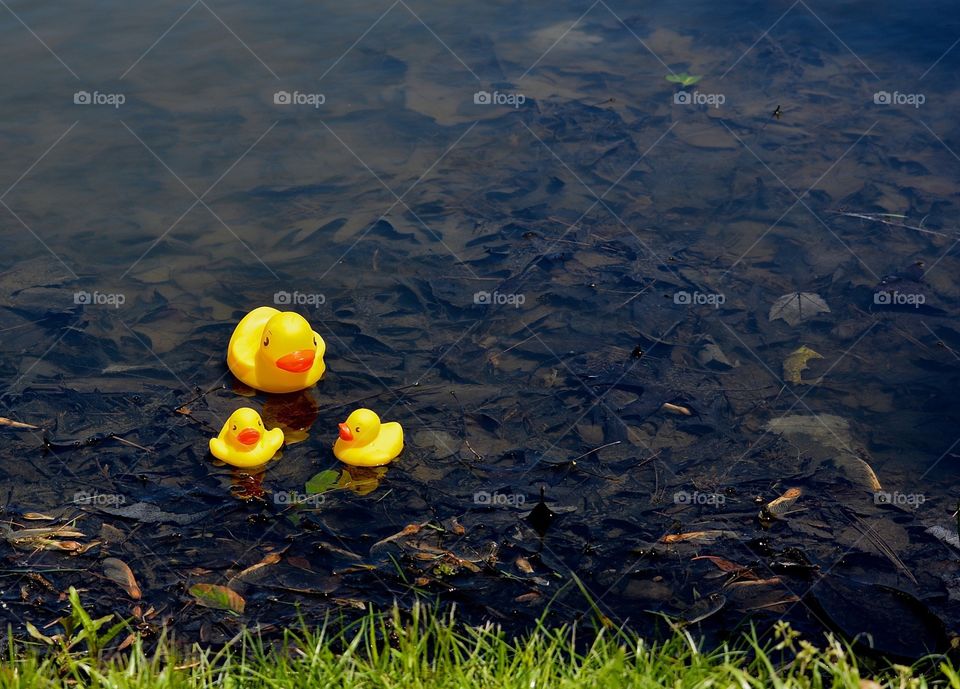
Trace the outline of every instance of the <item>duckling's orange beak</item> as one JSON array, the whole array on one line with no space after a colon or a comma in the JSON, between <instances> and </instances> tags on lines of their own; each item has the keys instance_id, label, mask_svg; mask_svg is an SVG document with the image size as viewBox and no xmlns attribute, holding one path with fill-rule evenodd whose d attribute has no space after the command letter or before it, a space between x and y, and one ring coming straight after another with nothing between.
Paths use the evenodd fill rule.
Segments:
<instances>
[{"instance_id":1,"label":"duckling's orange beak","mask_svg":"<svg viewBox=\"0 0 960 689\"><path fill-rule=\"evenodd\" d=\"M239 442L245 445L254 445L260 440L260 432L253 428L245 428L236 435Z\"/></svg>"},{"instance_id":2,"label":"duckling's orange beak","mask_svg":"<svg viewBox=\"0 0 960 689\"><path fill-rule=\"evenodd\" d=\"M352 441L354 437L349 427L346 423L340 423L339 426L339 436L341 440L348 441Z\"/></svg>"},{"instance_id":3,"label":"duckling's orange beak","mask_svg":"<svg viewBox=\"0 0 960 689\"><path fill-rule=\"evenodd\" d=\"M279 358L276 362L276 366L285 371L297 373L307 371L312 367L315 357L315 350L298 350L285 355Z\"/></svg>"}]
</instances>

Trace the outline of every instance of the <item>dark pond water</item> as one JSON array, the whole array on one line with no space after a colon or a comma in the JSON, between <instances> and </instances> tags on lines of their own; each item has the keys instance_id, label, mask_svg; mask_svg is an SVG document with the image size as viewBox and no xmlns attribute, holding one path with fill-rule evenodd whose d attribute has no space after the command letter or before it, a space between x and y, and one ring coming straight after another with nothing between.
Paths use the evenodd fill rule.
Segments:
<instances>
[{"instance_id":1,"label":"dark pond water","mask_svg":"<svg viewBox=\"0 0 960 689\"><path fill-rule=\"evenodd\" d=\"M140 628L215 641L231 637L241 623L282 626L332 610L424 600L457 604L466 618L522 627L544 613L557 624L592 613L574 575L608 619L650 632L668 614L720 636L752 621L765 628L783 617L812 635L825 628L871 635L877 648L906 657L944 646L954 632L960 588L957 495L960 334L957 325L960 14L951 3L655 3L347 3L198 2L150 5L9 2L0 13L2 118L0 304L1 415L39 429L2 428L3 517L13 530L72 522L88 549L76 554L7 543L0 574L5 622L46 625L65 610L59 593L76 585L93 609L140 616ZM253 395L225 367L225 347L236 321L254 306L284 304L305 315L326 341L328 374L313 390L290 396ZM212 462L206 445L233 409L249 403L289 433L283 456L254 477ZM341 420L360 401L406 429L407 448L386 470L346 471L329 451ZM196 583L231 584L247 601L240 617L196 606L188 590ZM102 576L106 556L127 562L144 592L138 604ZM310 478L326 469L339 472L335 488L296 506ZM279 561L234 578L272 553Z\"/></svg>"}]
</instances>

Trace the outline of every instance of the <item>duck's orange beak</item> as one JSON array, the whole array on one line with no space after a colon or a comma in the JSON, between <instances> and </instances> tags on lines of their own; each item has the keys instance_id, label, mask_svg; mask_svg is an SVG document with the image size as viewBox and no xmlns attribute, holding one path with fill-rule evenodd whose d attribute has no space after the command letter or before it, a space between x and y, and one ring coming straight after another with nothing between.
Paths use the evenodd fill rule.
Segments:
<instances>
[{"instance_id":1,"label":"duck's orange beak","mask_svg":"<svg viewBox=\"0 0 960 689\"><path fill-rule=\"evenodd\" d=\"M260 432L253 428L245 428L236 435L239 442L245 445L254 445L260 440Z\"/></svg>"},{"instance_id":2,"label":"duck's orange beak","mask_svg":"<svg viewBox=\"0 0 960 689\"><path fill-rule=\"evenodd\" d=\"M315 350L298 350L285 355L279 358L276 362L276 366L284 371L296 373L307 371L312 367L315 357Z\"/></svg>"},{"instance_id":3,"label":"duck's orange beak","mask_svg":"<svg viewBox=\"0 0 960 689\"><path fill-rule=\"evenodd\" d=\"M339 436L341 440L348 441L352 441L354 437L349 427L346 423L340 423L339 426Z\"/></svg>"}]
</instances>

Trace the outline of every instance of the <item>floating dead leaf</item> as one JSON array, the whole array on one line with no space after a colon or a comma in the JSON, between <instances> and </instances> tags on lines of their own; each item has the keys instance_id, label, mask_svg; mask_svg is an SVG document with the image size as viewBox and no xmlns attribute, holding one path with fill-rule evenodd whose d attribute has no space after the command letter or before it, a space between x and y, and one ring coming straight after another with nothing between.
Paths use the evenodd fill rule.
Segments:
<instances>
[{"instance_id":1,"label":"floating dead leaf","mask_svg":"<svg viewBox=\"0 0 960 689\"><path fill-rule=\"evenodd\" d=\"M126 591L132 599L137 600L141 599L141 590L131 569L126 563L117 558L110 557L103 560L104 573L105 577L117 584Z\"/></svg>"},{"instance_id":2,"label":"floating dead leaf","mask_svg":"<svg viewBox=\"0 0 960 689\"><path fill-rule=\"evenodd\" d=\"M722 537L737 537L734 532L727 530L703 530L701 531L695 531L676 534L669 534L662 537L661 542L665 543L696 542L712 542Z\"/></svg>"},{"instance_id":3,"label":"floating dead leaf","mask_svg":"<svg viewBox=\"0 0 960 689\"><path fill-rule=\"evenodd\" d=\"M761 513L762 518L781 518L790 512L802 493L801 489L795 487L787 490L780 496L763 506Z\"/></svg>"},{"instance_id":4,"label":"floating dead leaf","mask_svg":"<svg viewBox=\"0 0 960 689\"><path fill-rule=\"evenodd\" d=\"M831 310L824 300L816 293L802 292L793 292L782 296L774 303L769 312L769 320L784 319L789 325L794 326L801 322L812 319L820 313L829 313Z\"/></svg>"},{"instance_id":5,"label":"floating dead leaf","mask_svg":"<svg viewBox=\"0 0 960 689\"><path fill-rule=\"evenodd\" d=\"M233 612L241 615L245 608L245 599L230 588L219 585L202 583L190 586L189 593L196 599L197 603L205 607Z\"/></svg>"},{"instance_id":6,"label":"floating dead leaf","mask_svg":"<svg viewBox=\"0 0 960 689\"><path fill-rule=\"evenodd\" d=\"M22 429L39 430L39 427L31 424L20 422L4 417L0 417L0 426L4 426L17 429Z\"/></svg>"},{"instance_id":7,"label":"floating dead leaf","mask_svg":"<svg viewBox=\"0 0 960 689\"><path fill-rule=\"evenodd\" d=\"M822 355L805 345L803 345L787 356L783 363L784 380L788 382L798 384L808 384L811 382L802 380L802 371L806 370L808 362L812 359L823 359Z\"/></svg>"},{"instance_id":8,"label":"floating dead leaf","mask_svg":"<svg viewBox=\"0 0 960 689\"><path fill-rule=\"evenodd\" d=\"M518 557L515 562L518 569L525 574L532 574L534 570L528 559L523 557Z\"/></svg>"},{"instance_id":9,"label":"floating dead leaf","mask_svg":"<svg viewBox=\"0 0 960 689\"><path fill-rule=\"evenodd\" d=\"M24 514L23 513L22 518L26 520L35 520L48 521L56 519L56 517L51 516L40 513L32 512L28 512Z\"/></svg>"},{"instance_id":10,"label":"floating dead leaf","mask_svg":"<svg viewBox=\"0 0 960 689\"><path fill-rule=\"evenodd\" d=\"M453 518L451 522L451 530L457 535L464 535L466 531L464 527L458 522L456 518Z\"/></svg>"}]
</instances>

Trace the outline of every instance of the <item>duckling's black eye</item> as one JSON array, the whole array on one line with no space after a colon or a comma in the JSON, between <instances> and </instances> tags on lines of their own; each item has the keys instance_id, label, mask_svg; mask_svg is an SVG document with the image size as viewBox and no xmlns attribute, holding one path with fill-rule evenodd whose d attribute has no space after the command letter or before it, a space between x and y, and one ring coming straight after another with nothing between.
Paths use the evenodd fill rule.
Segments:
<instances>
[{"instance_id":1,"label":"duckling's black eye","mask_svg":"<svg viewBox=\"0 0 960 689\"><path fill-rule=\"evenodd\" d=\"M236 431L238 426L234 425L232 426L232 430Z\"/></svg>"},{"instance_id":2,"label":"duckling's black eye","mask_svg":"<svg viewBox=\"0 0 960 689\"><path fill-rule=\"evenodd\" d=\"M262 421L258 420L258 426L261 426L262 428Z\"/></svg>"},{"instance_id":3,"label":"duckling's black eye","mask_svg":"<svg viewBox=\"0 0 960 689\"><path fill-rule=\"evenodd\" d=\"M267 337L264 339L263 346L265 346L265 347L269 345L269 337Z\"/></svg>"},{"instance_id":4,"label":"duckling's black eye","mask_svg":"<svg viewBox=\"0 0 960 689\"><path fill-rule=\"evenodd\" d=\"M315 348L317 345L317 339L315 338L313 338L313 344Z\"/></svg>"},{"instance_id":5,"label":"duckling's black eye","mask_svg":"<svg viewBox=\"0 0 960 689\"><path fill-rule=\"evenodd\" d=\"M359 433L361 429L360 428L359 426L355 428L355 430L358 434Z\"/></svg>"}]
</instances>

